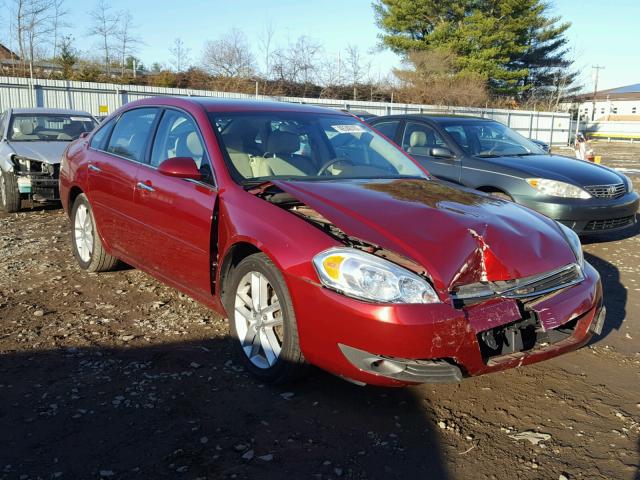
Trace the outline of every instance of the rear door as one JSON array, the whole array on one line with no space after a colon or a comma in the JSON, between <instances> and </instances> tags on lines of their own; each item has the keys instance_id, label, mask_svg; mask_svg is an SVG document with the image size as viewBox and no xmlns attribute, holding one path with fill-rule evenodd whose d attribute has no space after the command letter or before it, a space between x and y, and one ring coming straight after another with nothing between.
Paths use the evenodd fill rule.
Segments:
<instances>
[{"instance_id":1,"label":"rear door","mask_svg":"<svg viewBox=\"0 0 640 480\"><path fill-rule=\"evenodd\" d=\"M136 218L139 223L141 234L140 241L145 244L144 266L167 280L192 292L196 295L208 297L211 293L211 262L212 242L216 241L217 232L212 232L212 223L217 197L217 193L211 165L202 136L195 120L186 112L175 109L166 109L160 119L148 162L138 170L135 194ZM190 157L196 162L203 177L200 181L165 176L156 170L164 161L175 157Z\"/></svg>"},{"instance_id":2,"label":"rear door","mask_svg":"<svg viewBox=\"0 0 640 480\"><path fill-rule=\"evenodd\" d=\"M442 179L452 181L457 183L460 178L460 161L455 157L448 158L432 156L432 152L434 148L448 148L453 154L453 151L438 132L430 125L420 122L407 121L405 125L401 143L402 149L412 156L418 161L433 175Z\"/></svg>"},{"instance_id":3,"label":"rear door","mask_svg":"<svg viewBox=\"0 0 640 480\"><path fill-rule=\"evenodd\" d=\"M129 110L103 126L92 138L90 160L88 167L89 198L99 232L118 257L135 262L140 250L140 243L135 239L136 223L133 216L134 208L134 193L138 168L144 159L149 137L160 109L147 107Z\"/></svg>"}]
</instances>

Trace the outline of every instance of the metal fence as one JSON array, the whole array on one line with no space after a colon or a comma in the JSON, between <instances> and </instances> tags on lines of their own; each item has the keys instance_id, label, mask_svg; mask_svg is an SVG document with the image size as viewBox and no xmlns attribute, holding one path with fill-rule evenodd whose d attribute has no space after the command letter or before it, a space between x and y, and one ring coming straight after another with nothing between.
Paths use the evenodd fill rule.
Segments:
<instances>
[{"instance_id":1,"label":"metal fence","mask_svg":"<svg viewBox=\"0 0 640 480\"><path fill-rule=\"evenodd\" d=\"M584 130L589 138L615 140L625 140L636 141L640 140L640 121L597 121L593 122L590 122L585 125Z\"/></svg>"},{"instance_id":2,"label":"metal fence","mask_svg":"<svg viewBox=\"0 0 640 480\"><path fill-rule=\"evenodd\" d=\"M0 111L7 108L30 107L68 108L87 111L95 115L105 115L131 101L152 96L199 96L219 98L237 98L269 100L308 104L333 108L367 112L378 115L396 114L449 113L477 116L494 119L505 124L527 137L544 141L550 144L568 144L571 133L570 115L566 113L480 108L457 107L344 100L289 97L279 97L199 90L69 81L59 80L36 79L32 82L26 78L0 77Z\"/></svg>"}]
</instances>

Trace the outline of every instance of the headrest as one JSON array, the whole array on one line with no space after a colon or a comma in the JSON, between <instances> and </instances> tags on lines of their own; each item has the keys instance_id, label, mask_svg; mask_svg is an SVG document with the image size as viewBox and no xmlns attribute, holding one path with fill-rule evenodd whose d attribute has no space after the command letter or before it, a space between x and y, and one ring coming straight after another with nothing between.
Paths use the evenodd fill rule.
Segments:
<instances>
[{"instance_id":1,"label":"headrest","mask_svg":"<svg viewBox=\"0 0 640 480\"><path fill-rule=\"evenodd\" d=\"M266 151L275 154L292 154L300 149L300 141L298 135L290 132L279 131L275 131L268 138L266 147Z\"/></svg>"},{"instance_id":2,"label":"headrest","mask_svg":"<svg viewBox=\"0 0 640 480\"><path fill-rule=\"evenodd\" d=\"M203 154L203 149L202 144L196 132L192 132L187 135L186 143L188 150L192 153L194 157L201 157Z\"/></svg>"},{"instance_id":3,"label":"headrest","mask_svg":"<svg viewBox=\"0 0 640 480\"><path fill-rule=\"evenodd\" d=\"M18 123L18 128L20 133L24 135L30 135L32 134L34 129L33 124L31 121L27 120L23 120Z\"/></svg>"},{"instance_id":4,"label":"headrest","mask_svg":"<svg viewBox=\"0 0 640 480\"><path fill-rule=\"evenodd\" d=\"M411 133L410 138L410 146L413 147L421 147L426 145L427 141L427 136L425 132L421 131L415 131Z\"/></svg>"}]
</instances>

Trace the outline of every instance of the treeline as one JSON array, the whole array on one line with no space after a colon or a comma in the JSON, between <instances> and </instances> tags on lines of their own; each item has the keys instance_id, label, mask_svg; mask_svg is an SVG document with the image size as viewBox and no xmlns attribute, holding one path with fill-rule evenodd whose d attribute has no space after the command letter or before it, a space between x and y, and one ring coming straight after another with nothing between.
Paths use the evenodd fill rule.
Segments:
<instances>
[{"instance_id":1,"label":"treeline","mask_svg":"<svg viewBox=\"0 0 640 480\"><path fill-rule=\"evenodd\" d=\"M110 82L275 95L453 105L553 108L564 97L577 89L564 33L570 25L548 15L548 3L537 0L378 0L372 5L381 31L380 47L390 49L402 57L403 67L384 74L371 68L374 52L364 52L356 45L348 45L340 52L327 52L319 41L304 35L281 44L275 34L275 25L267 23L251 45L242 30L233 29L216 39L206 41L198 55L194 53L177 37L167 52L168 61L145 65L137 56L142 43L134 16L128 10L114 11L108 0L98 0L87 16L87 31L77 38L70 36L64 0L9 0L9 46L16 49L17 57L9 66L3 65L3 74L21 76L35 74L55 78L85 81ZM78 44L86 44L91 41L92 49L80 50Z\"/></svg>"}]
</instances>

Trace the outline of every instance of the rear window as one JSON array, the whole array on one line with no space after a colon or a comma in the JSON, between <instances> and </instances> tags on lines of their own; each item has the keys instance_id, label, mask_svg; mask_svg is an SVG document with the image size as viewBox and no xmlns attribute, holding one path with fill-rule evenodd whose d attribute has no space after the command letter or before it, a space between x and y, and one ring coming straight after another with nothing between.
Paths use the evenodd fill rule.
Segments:
<instances>
[{"instance_id":1,"label":"rear window","mask_svg":"<svg viewBox=\"0 0 640 480\"><path fill-rule=\"evenodd\" d=\"M8 140L16 142L41 141L71 141L76 139L83 133L92 131L98 123L92 117L80 115L56 114L17 114L12 116L11 123L8 134Z\"/></svg>"}]
</instances>

